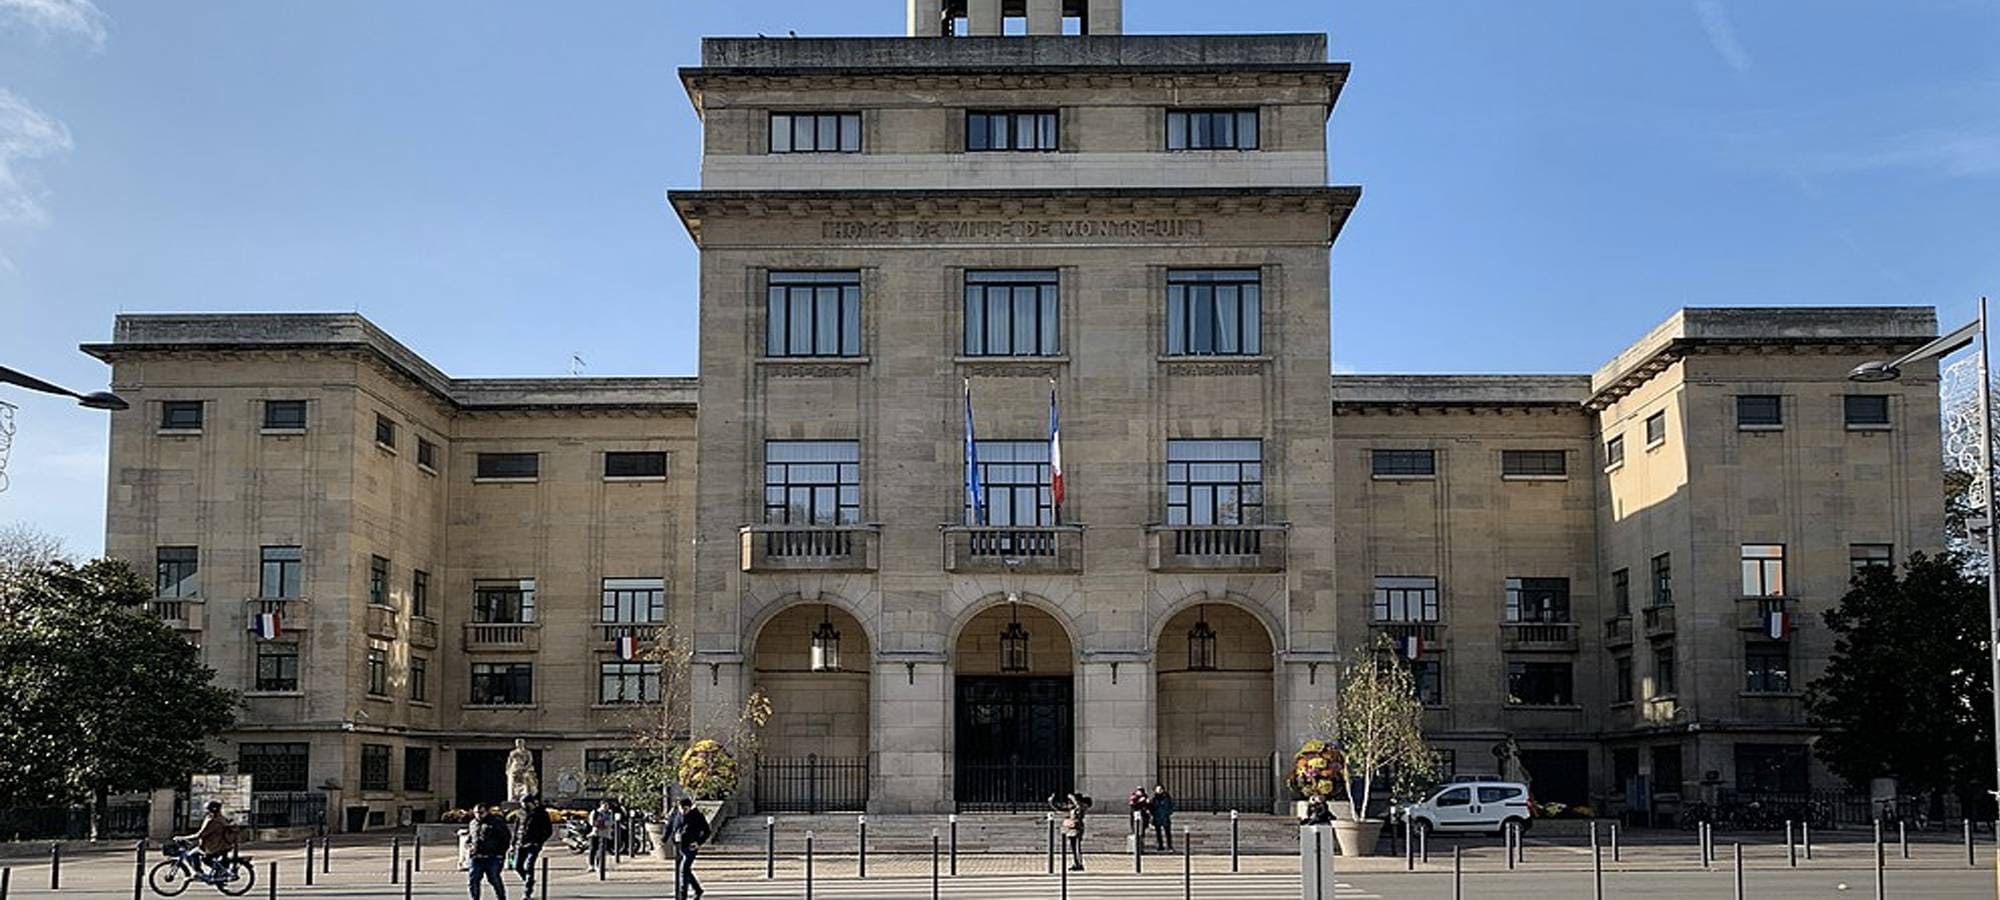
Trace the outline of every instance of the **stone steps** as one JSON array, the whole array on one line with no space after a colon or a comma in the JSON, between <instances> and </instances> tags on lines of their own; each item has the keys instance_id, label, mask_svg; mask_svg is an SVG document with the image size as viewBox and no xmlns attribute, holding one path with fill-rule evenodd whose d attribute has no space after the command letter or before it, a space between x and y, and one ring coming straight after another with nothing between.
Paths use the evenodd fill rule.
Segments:
<instances>
[{"instance_id":1,"label":"stone steps","mask_svg":"<svg viewBox=\"0 0 2000 900\"><path fill-rule=\"evenodd\" d=\"M958 815L958 848L961 853L1047 853L1048 821L1040 814L980 814ZM857 816L850 814L777 815L777 851L782 854L803 853L805 833L813 832L815 853L854 854L858 843ZM869 852L921 853L930 851L932 829L936 829L942 846L949 846L949 823L945 815L872 815L868 817ZM1239 822L1239 851L1248 854L1291 852L1297 848L1296 822L1290 818L1270 815L1241 815ZM1191 828L1196 852L1224 852L1228 846L1230 821L1228 814L1180 813L1173 818L1177 847L1182 829ZM1110 814L1096 814L1089 817L1084 842L1086 853L1127 853L1131 826L1122 809ZM729 819L711 845L716 850L763 853L767 838L764 816L753 814Z\"/></svg>"}]
</instances>

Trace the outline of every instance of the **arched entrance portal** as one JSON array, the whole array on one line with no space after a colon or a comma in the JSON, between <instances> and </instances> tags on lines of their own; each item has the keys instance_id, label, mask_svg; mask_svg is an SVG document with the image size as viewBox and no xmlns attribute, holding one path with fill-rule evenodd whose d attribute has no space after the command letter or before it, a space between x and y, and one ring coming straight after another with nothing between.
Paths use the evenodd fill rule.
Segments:
<instances>
[{"instance_id":1,"label":"arched entrance portal","mask_svg":"<svg viewBox=\"0 0 2000 900\"><path fill-rule=\"evenodd\" d=\"M1249 612L1227 603L1190 606L1169 618L1156 644L1157 779L1176 797L1180 809L1199 811L1245 810L1270 811L1276 801L1274 758L1276 719L1273 644L1265 625Z\"/></svg>"},{"instance_id":2,"label":"arched entrance portal","mask_svg":"<svg viewBox=\"0 0 2000 900\"><path fill-rule=\"evenodd\" d=\"M960 632L953 657L955 670L954 795L958 810L1009 811L1038 807L1049 794L1070 790L1073 779L1073 648L1066 632L1051 615L1029 604L1001 602L978 613Z\"/></svg>"},{"instance_id":3,"label":"arched entrance portal","mask_svg":"<svg viewBox=\"0 0 2000 900\"><path fill-rule=\"evenodd\" d=\"M858 620L837 606L802 603L779 612L760 630L752 660L753 688L762 690L769 699L772 713L761 735L753 792L756 809L765 812L864 811L869 789L871 642Z\"/></svg>"}]
</instances>

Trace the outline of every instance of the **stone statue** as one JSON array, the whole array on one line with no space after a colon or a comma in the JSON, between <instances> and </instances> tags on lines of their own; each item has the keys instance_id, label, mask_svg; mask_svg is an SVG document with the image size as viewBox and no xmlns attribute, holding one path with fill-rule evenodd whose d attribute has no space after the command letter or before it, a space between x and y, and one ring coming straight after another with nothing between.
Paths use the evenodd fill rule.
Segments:
<instances>
[{"instance_id":1,"label":"stone statue","mask_svg":"<svg viewBox=\"0 0 2000 900\"><path fill-rule=\"evenodd\" d=\"M1513 738L1509 736L1494 748L1494 754L1498 758L1502 780L1527 785L1531 784L1531 776L1521 760L1521 751Z\"/></svg>"},{"instance_id":2,"label":"stone statue","mask_svg":"<svg viewBox=\"0 0 2000 900\"><path fill-rule=\"evenodd\" d=\"M506 773L508 784L509 795L505 800L511 802L518 801L523 795L539 793L538 779L535 770L533 753L526 746L525 739L516 739L506 761Z\"/></svg>"}]
</instances>

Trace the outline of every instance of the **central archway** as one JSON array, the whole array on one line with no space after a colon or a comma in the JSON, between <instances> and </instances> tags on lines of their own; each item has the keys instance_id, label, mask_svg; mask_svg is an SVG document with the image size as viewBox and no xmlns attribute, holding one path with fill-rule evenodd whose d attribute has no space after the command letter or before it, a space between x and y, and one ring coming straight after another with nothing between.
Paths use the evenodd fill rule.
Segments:
<instances>
[{"instance_id":1,"label":"central archway","mask_svg":"<svg viewBox=\"0 0 2000 900\"><path fill-rule=\"evenodd\" d=\"M761 812L861 811L866 807L869 790L870 716L873 647L861 623L839 605L803 602L776 613L759 631L752 658L752 687L766 693L772 712L761 734L753 790L754 803Z\"/></svg>"},{"instance_id":2,"label":"central archway","mask_svg":"<svg viewBox=\"0 0 2000 900\"><path fill-rule=\"evenodd\" d=\"M954 645L954 797L957 808L966 811L1011 811L1038 807L1048 795L1072 789L1074 776L1074 650L1065 628L1049 613L1029 603L1002 601L978 612L961 628Z\"/></svg>"},{"instance_id":3,"label":"central archway","mask_svg":"<svg viewBox=\"0 0 2000 900\"><path fill-rule=\"evenodd\" d=\"M1275 658L1273 641L1264 622L1246 610L1226 601L1191 604L1170 617L1160 631L1155 650L1157 780L1175 796L1180 809L1193 811L1270 810L1276 802L1276 773L1273 755L1276 738Z\"/></svg>"}]
</instances>

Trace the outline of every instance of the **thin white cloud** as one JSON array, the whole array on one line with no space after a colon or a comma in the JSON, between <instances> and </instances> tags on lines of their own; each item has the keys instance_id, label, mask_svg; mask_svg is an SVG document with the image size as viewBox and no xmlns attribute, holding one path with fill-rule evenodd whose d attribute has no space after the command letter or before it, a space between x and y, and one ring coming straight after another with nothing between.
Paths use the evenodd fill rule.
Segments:
<instances>
[{"instance_id":1,"label":"thin white cloud","mask_svg":"<svg viewBox=\"0 0 2000 900\"><path fill-rule=\"evenodd\" d=\"M1739 39L1727 11L1720 0L1699 0L1693 5L1703 30L1711 46L1726 65L1738 72L1746 72L1751 68L1752 62L1750 55Z\"/></svg>"},{"instance_id":2,"label":"thin white cloud","mask_svg":"<svg viewBox=\"0 0 2000 900\"><path fill-rule=\"evenodd\" d=\"M1869 147L1823 153L1809 159L1807 165L1812 171L1822 174L1849 174L1886 170L1907 170L1956 178L2000 176L2000 132L1956 131L1939 129L1910 132Z\"/></svg>"},{"instance_id":3,"label":"thin white cloud","mask_svg":"<svg viewBox=\"0 0 2000 900\"><path fill-rule=\"evenodd\" d=\"M5 88L0 88L0 225L20 224L37 225L47 222L47 212L42 202L44 193L22 177L18 165L23 161L44 158L70 149L72 145L70 134L63 123L37 110L23 99Z\"/></svg>"},{"instance_id":4,"label":"thin white cloud","mask_svg":"<svg viewBox=\"0 0 2000 900\"><path fill-rule=\"evenodd\" d=\"M9 23L45 36L73 36L81 39L94 48L102 48L108 36L108 17L89 0L0 0L0 23Z\"/></svg>"}]
</instances>

